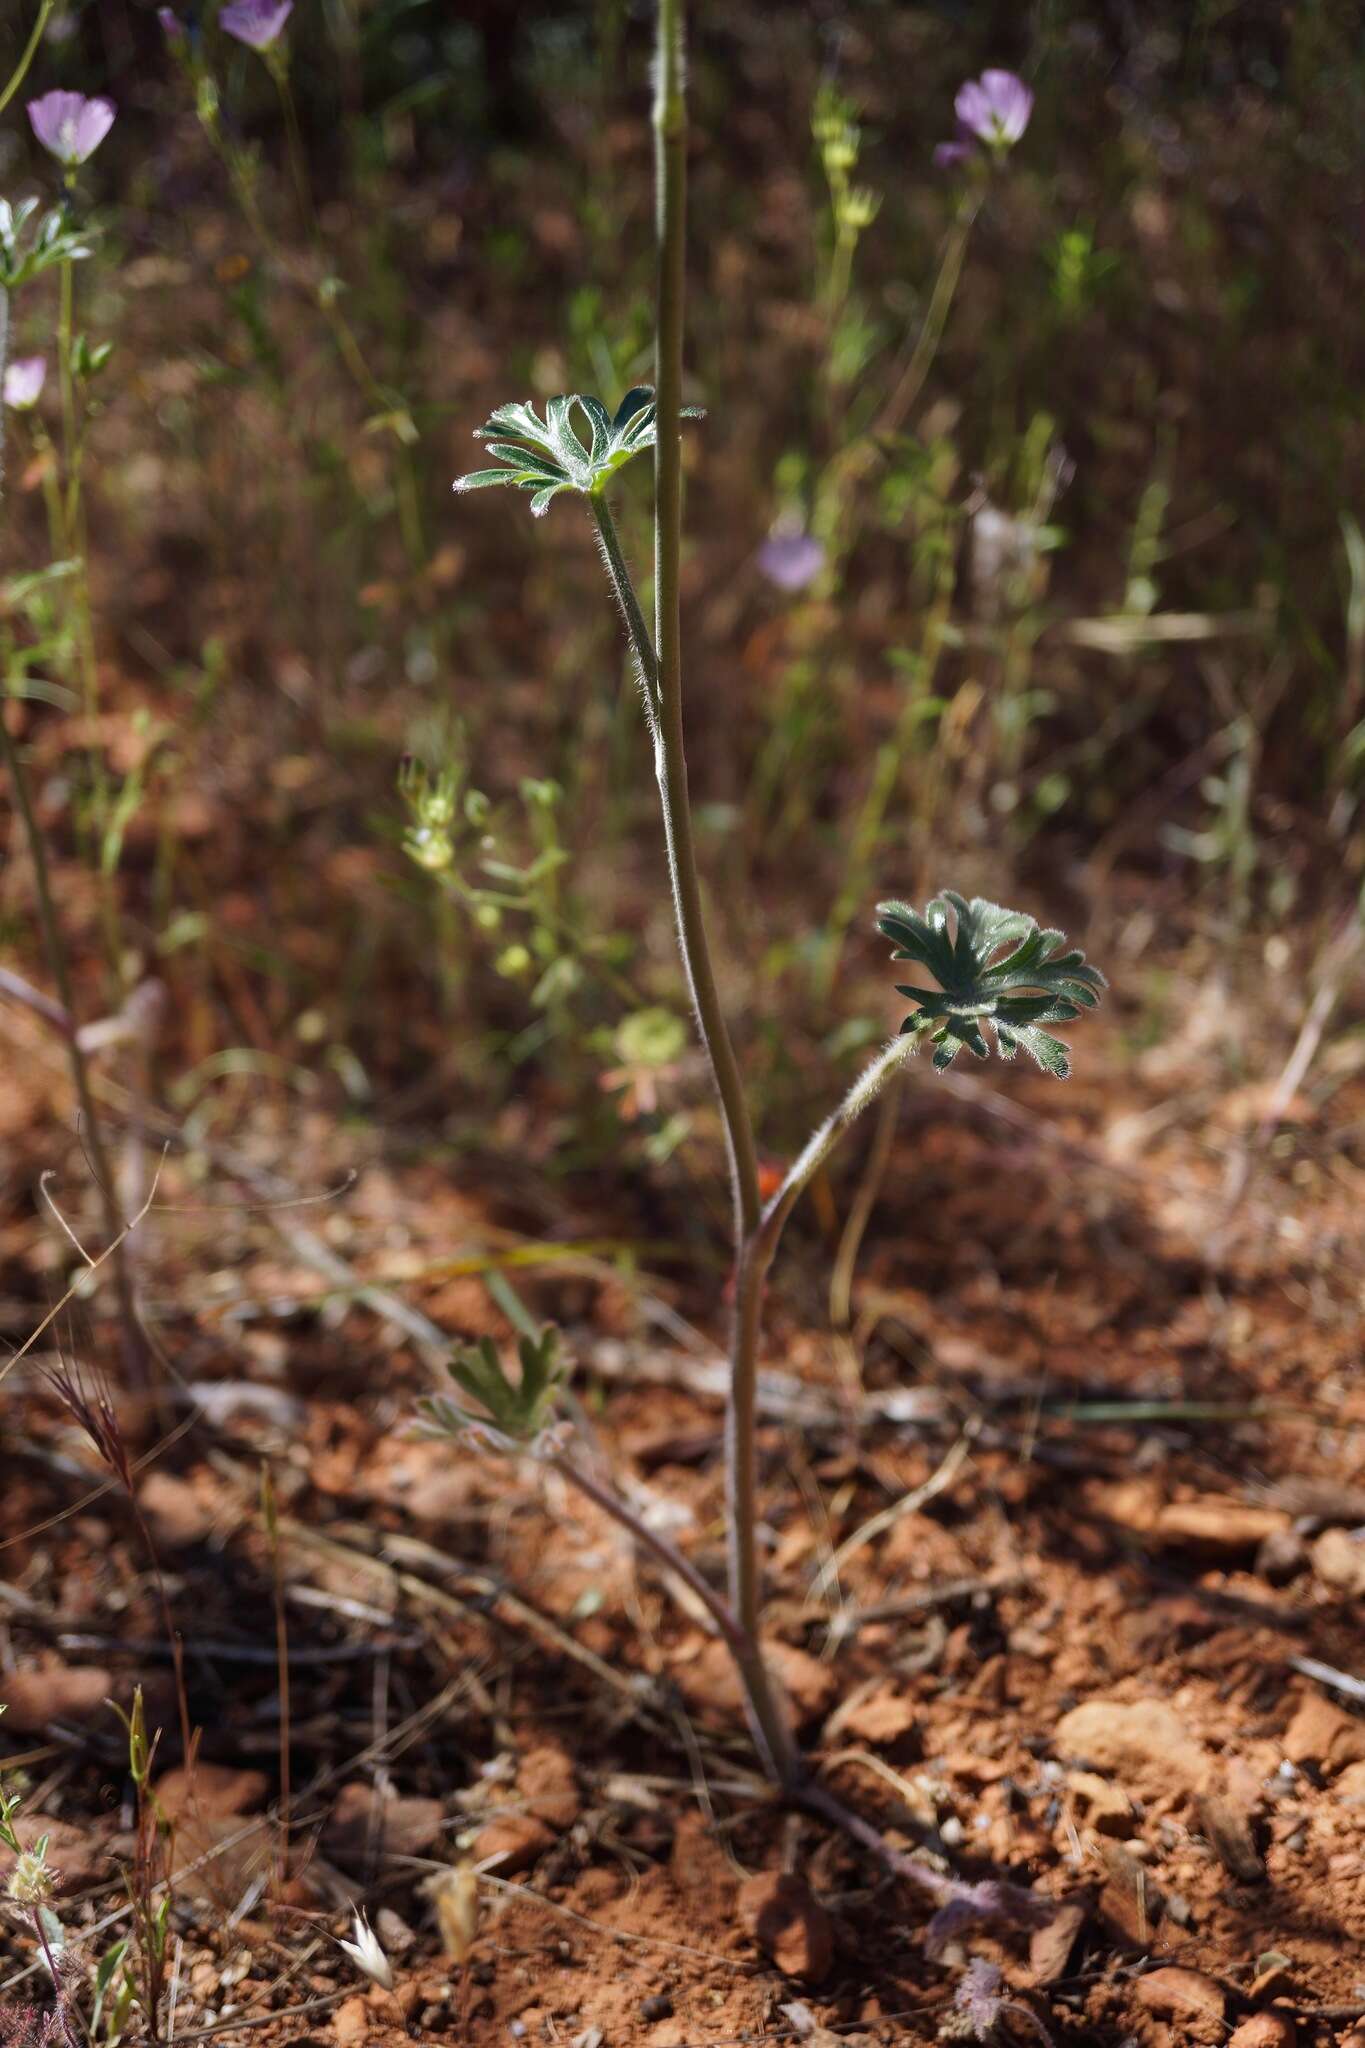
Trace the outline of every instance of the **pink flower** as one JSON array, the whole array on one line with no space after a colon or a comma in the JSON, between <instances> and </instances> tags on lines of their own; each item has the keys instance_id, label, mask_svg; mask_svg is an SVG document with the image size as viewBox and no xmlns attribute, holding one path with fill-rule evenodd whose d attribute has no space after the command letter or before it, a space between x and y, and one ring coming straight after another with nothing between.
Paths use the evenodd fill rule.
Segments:
<instances>
[{"instance_id":1,"label":"pink flower","mask_svg":"<svg viewBox=\"0 0 1365 2048\"><path fill-rule=\"evenodd\" d=\"M104 97L88 98L75 91L53 90L27 104L27 110L35 135L44 148L65 165L73 166L87 160L109 132L116 115L115 103Z\"/></svg>"},{"instance_id":2,"label":"pink flower","mask_svg":"<svg viewBox=\"0 0 1365 2048\"><path fill-rule=\"evenodd\" d=\"M1000 69L987 69L978 81L968 81L960 88L955 101L955 109L960 126L996 150L1007 149L1021 138L1028 126L1034 103L1032 91L1014 74Z\"/></svg>"},{"instance_id":3,"label":"pink flower","mask_svg":"<svg viewBox=\"0 0 1365 2048\"><path fill-rule=\"evenodd\" d=\"M17 411L31 410L36 403L44 385L46 373L45 359L40 356L14 359L6 368L3 383L3 399L5 404Z\"/></svg>"},{"instance_id":4,"label":"pink flower","mask_svg":"<svg viewBox=\"0 0 1365 2048\"><path fill-rule=\"evenodd\" d=\"M757 552L757 563L764 576L781 590L793 592L803 589L817 577L825 563L825 550L821 542L813 536L800 530L775 529Z\"/></svg>"},{"instance_id":5,"label":"pink flower","mask_svg":"<svg viewBox=\"0 0 1365 2048\"><path fill-rule=\"evenodd\" d=\"M223 7L218 17L219 26L237 40L258 51L264 51L275 43L292 11L293 0L230 0L230 4Z\"/></svg>"}]
</instances>

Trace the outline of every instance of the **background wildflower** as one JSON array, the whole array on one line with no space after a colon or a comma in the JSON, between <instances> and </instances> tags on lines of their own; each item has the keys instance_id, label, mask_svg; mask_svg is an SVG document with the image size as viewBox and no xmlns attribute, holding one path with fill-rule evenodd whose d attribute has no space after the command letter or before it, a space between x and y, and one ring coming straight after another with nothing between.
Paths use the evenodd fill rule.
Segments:
<instances>
[{"instance_id":1,"label":"background wildflower","mask_svg":"<svg viewBox=\"0 0 1365 2048\"><path fill-rule=\"evenodd\" d=\"M822 543L810 534L799 530L774 530L758 550L757 561L762 574L780 589L794 593L808 586L820 572L825 563L825 550Z\"/></svg>"},{"instance_id":2,"label":"background wildflower","mask_svg":"<svg viewBox=\"0 0 1365 2048\"><path fill-rule=\"evenodd\" d=\"M969 81L960 88L955 101L955 111L962 127L994 149L1003 150L1017 142L1027 129L1033 108L1033 94L1019 77L1005 70L987 69L978 81Z\"/></svg>"},{"instance_id":3,"label":"background wildflower","mask_svg":"<svg viewBox=\"0 0 1365 2048\"><path fill-rule=\"evenodd\" d=\"M29 410L35 405L44 385L46 374L46 361L41 355L13 360L5 371L3 385L3 400L11 409L19 411Z\"/></svg>"},{"instance_id":4,"label":"background wildflower","mask_svg":"<svg viewBox=\"0 0 1365 2048\"><path fill-rule=\"evenodd\" d=\"M220 27L235 39L256 50L263 51L271 47L279 37L292 11L293 0L232 0L220 12L218 19Z\"/></svg>"},{"instance_id":5,"label":"background wildflower","mask_svg":"<svg viewBox=\"0 0 1365 2048\"><path fill-rule=\"evenodd\" d=\"M88 98L78 92L57 89L27 103L27 111L35 135L44 148L65 165L74 166L87 160L109 132L116 115L115 103L104 97Z\"/></svg>"},{"instance_id":6,"label":"background wildflower","mask_svg":"<svg viewBox=\"0 0 1365 2048\"><path fill-rule=\"evenodd\" d=\"M975 144L968 136L940 144L934 149L933 162L937 168L946 170L958 168L977 154Z\"/></svg>"}]
</instances>

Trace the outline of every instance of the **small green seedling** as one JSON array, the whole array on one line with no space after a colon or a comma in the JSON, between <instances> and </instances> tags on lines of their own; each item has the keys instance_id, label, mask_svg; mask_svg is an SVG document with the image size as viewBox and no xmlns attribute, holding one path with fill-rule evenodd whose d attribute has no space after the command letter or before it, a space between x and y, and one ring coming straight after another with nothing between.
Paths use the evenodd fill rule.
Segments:
<instances>
[{"instance_id":1,"label":"small green seedling","mask_svg":"<svg viewBox=\"0 0 1365 2048\"><path fill-rule=\"evenodd\" d=\"M560 1335L553 1326L546 1326L537 1337L523 1336L518 1343L520 1378L514 1381L503 1368L494 1342L486 1337L457 1351L447 1362L447 1369L459 1388L479 1406L473 1410L445 1395L426 1397L418 1405L427 1433L442 1436L461 1436L468 1433L524 1445L534 1443L548 1425L555 1399L566 1373L560 1358Z\"/></svg>"}]
</instances>

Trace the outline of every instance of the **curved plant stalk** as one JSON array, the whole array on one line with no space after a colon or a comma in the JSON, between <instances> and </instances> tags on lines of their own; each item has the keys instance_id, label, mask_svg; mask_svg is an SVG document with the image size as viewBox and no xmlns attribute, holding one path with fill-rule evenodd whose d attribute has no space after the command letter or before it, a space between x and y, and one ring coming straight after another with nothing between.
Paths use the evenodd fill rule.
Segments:
<instances>
[{"instance_id":1,"label":"curved plant stalk","mask_svg":"<svg viewBox=\"0 0 1365 2048\"><path fill-rule=\"evenodd\" d=\"M5 85L0 91L0 115L4 112L22 86L36 54L45 28L56 0L42 0L32 29L14 71Z\"/></svg>"},{"instance_id":2,"label":"curved plant stalk","mask_svg":"<svg viewBox=\"0 0 1365 2048\"><path fill-rule=\"evenodd\" d=\"M783 1783L793 1782L800 1771L794 1739L759 1647L760 1595L757 1552L756 1376L765 1261L754 1258L761 1219L757 1158L748 1105L714 978L697 868L684 745L682 706L680 590L682 506L682 361L685 295L686 153L685 57L682 0L659 0L654 114L658 264L656 351L655 565L658 722L654 737L655 761L682 957L726 1132L734 1225L735 1291L726 1441L731 1603L744 1640L737 1657L756 1733L770 1768Z\"/></svg>"}]
</instances>

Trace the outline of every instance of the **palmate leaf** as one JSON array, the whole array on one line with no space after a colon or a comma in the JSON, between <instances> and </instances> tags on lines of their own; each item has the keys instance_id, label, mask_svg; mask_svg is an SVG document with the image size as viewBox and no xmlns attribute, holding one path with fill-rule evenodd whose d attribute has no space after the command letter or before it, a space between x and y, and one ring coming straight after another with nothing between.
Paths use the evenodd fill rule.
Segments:
<instances>
[{"instance_id":1,"label":"palmate leaf","mask_svg":"<svg viewBox=\"0 0 1365 2048\"><path fill-rule=\"evenodd\" d=\"M906 903L891 901L878 906L878 929L895 944L893 958L914 960L941 984L938 990L898 984L898 992L920 1006L904 1022L901 1030L927 1034L934 1045L933 1066L946 1070L964 1046L980 1059L988 1056L987 1028L993 1033L997 1051L1008 1060L1022 1047L1046 1072L1060 1079L1070 1075L1069 1048L1041 1026L1069 1022L1097 1004L1106 979L1058 930L1041 928L1032 917L977 898L969 902L949 890L928 902L922 916Z\"/></svg>"},{"instance_id":2,"label":"palmate leaf","mask_svg":"<svg viewBox=\"0 0 1365 2048\"><path fill-rule=\"evenodd\" d=\"M533 492L531 511L541 517L555 496L565 489L596 496L630 459L656 445L656 408L653 390L642 385L629 391L613 415L597 398L578 394L550 398L542 421L531 402L510 403L497 409L476 433L501 467L478 470L455 480L456 493L508 484ZM684 416L702 417L700 408L686 407Z\"/></svg>"},{"instance_id":3,"label":"palmate leaf","mask_svg":"<svg viewBox=\"0 0 1365 2048\"><path fill-rule=\"evenodd\" d=\"M523 1442L535 1439L545 1427L566 1370L559 1357L559 1332L548 1324L537 1337L522 1336L518 1345L521 1372L518 1381L508 1378L492 1340L485 1337L478 1344L462 1346L446 1363L459 1389L479 1406L471 1408L448 1396L430 1396L417 1403L426 1434L458 1437L469 1431L496 1431L501 1437Z\"/></svg>"}]
</instances>

